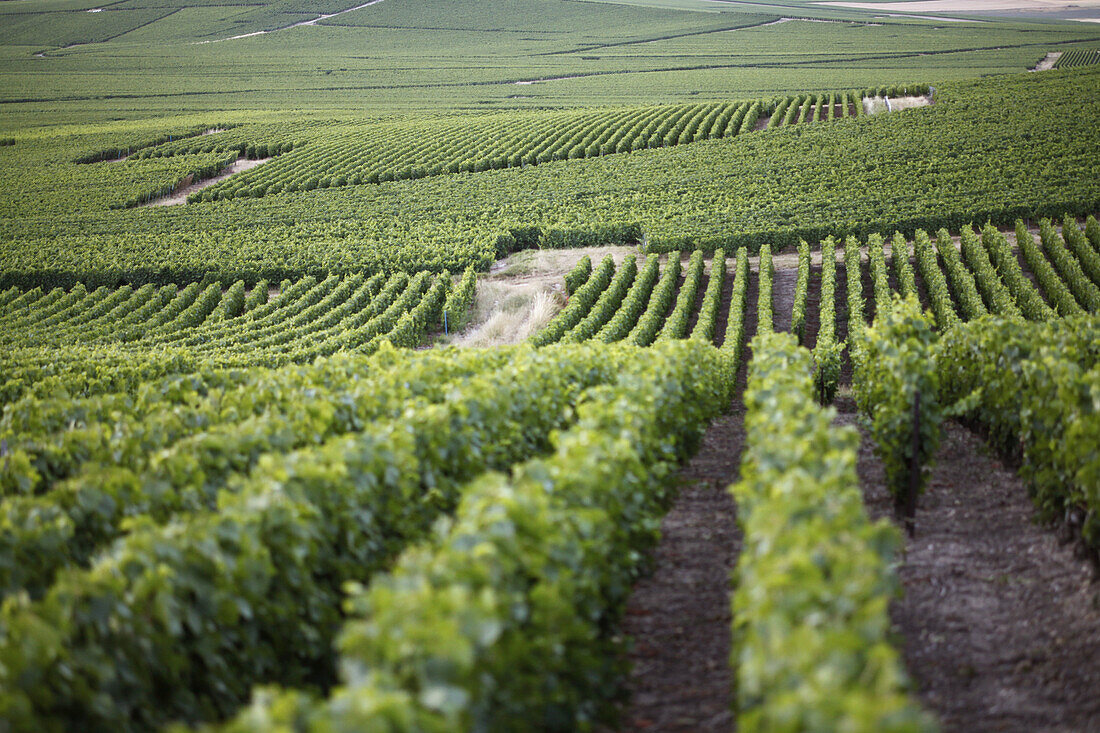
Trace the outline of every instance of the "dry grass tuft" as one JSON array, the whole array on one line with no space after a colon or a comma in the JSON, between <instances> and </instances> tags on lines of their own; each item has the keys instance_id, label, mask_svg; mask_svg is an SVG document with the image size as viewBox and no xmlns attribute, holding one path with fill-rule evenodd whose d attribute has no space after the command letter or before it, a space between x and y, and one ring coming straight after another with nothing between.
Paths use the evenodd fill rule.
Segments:
<instances>
[{"instance_id":1,"label":"dry grass tuft","mask_svg":"<svg viewBox=\"0 0 1100 733\"><path fill-rule=\"evenodd\" d=\"M522 342L539 330L557 313L563 302L561 295L545 285L533 283L510 285L500 282L485 282L479 288L470 327L454 341L458 346L477 347L495 346Z\"/></svg>"}]
</instances>

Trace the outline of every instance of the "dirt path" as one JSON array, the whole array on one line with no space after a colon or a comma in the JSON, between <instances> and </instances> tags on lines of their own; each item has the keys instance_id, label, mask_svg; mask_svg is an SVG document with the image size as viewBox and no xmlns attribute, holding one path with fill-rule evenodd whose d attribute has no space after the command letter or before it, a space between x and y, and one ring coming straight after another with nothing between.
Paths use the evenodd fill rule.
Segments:
<instances>
[{"instance_id":1,"label":"dirt path","mask_svg":"<svg viewBox=\"0 0 1100 733\"><path fill-rule=\"evenodd\" d=\"M1089 562L1076 558L1070 546L1061 544L1055 533L1034 523L1034 509L1021 479L992 456L978 437L954 422L947 424L929 489L919 502L916 536L908 541L905 560L899 572L906 595L891 606L892 622L904 641L903 654L922 703L940 717L944 731L1080 731L1100 729L1100 588L1093 581ZM890 517L891 500L885 487L882 466L873 453L871 438L864 433L859 458L860 479L871 516ZM839 423L856 424L853 404L849 397L838 401Z\"/></svg>"},{"instance_id":2,"label":"dirt path","mask_svg":"<svg viewBox=\"0 0 1100 733\"><path fill-rule=\"evenodd\" d=\"M662 537L655 553L654 573L637 584L626 611L622 632L635 640L629 655L632 671L626 684L630 697L622 719L622 731L729 731L732 727L732 680L729 667L731 619L729 581L740 547L740 533L736 523L736 507L726 488L738 478L740 456L744 440L743 409L715 420L707 430L699 453L679 472L682 487L678 499L662 523Z\"/></svg>"},{"instance_id":3,"label":"dirt path","mask_svg":"<svg viewBox=\"0 0 1100 733\"><path fill-rule=\"evenodd\" d=\"M797 280L797 269L786 268L774 268L772 297L773 311L773 329L778 332L786 332L790 330L791 326L795 287Z\"/></svg>"},{"instance_id":4,"label":"dirt path","mask_svg":"<svg viewBox=\"0 0 1100 733\"><path fill-rule=\"evenodd\" d=\"M637 248L624 245L554 250L533 249L516 252L493 264L488 273L480 277L468 324L465 329L436 342L475 347L496 346L521 342L544 326L565 304L564 277L584 255L588 255L595 267L606 256L610 254L618 267L629 254L638 255Z\"/></svg>"},{"instance_id":5,"label":"dirt path","mask_svg":"<svg viewBox=\"0 0 1100 733\"><path fill-rule=\"evenodd\" d=\"M530 85L538 83L558 81L569 80L584 78L585 75L573 75L569 76L551 77L528 80L519 80L514 82L515 85Z\"/></svg>"},{"instance_id":6,"label":"dirt path","mask_svg":"<svg viewBox=\"0 0 1100 733\"><path fill-rule=\"evenodd\" d=\"M1039 62L1035 67L1028 70L1031 72L1043 71L1053 69L1054 65L1064 52L1048 52L1044 59Z\"/></svg>"},{"instance_id":7,"label":"dirt path","mask_svg":"<svg viewBox=\"0 0 1100 733\"><path fill-rule=\"evenodd\" d=\"M145 207L154 207L178 205L185 204L189 195L197 191L202 190L218 183L237 173L252 169L266 162L272 158L251 160L244 158L240 158L216 176L183 186L170 195L150 201L140 206Z\"/></svg>"}]
</instances>

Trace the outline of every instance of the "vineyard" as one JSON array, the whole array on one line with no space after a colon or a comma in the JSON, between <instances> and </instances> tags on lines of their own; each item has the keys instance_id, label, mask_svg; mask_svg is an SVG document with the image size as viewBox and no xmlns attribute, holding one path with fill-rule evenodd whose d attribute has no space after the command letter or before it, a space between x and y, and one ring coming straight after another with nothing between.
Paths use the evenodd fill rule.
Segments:
<instances>
[{"instance_id":1,"label":"vineyard","mask_svg":"<svg viewBox=\"0 0 1100 733\"><path fill-rule=\"evenodd\" d=\"M231 729L254 729L286 715L340 727L387 710L416 728L506 727L534 718L551 728L580 726L605 716L605 692L616 684L613 643L597 631L619 616L670 491L668 467L692 449L706 420L730 400L746 348L750 350L744 467L734 493L743 514L744 551L734 579L736 707L742 727L769 731L782 719L850 721L876 729L889 719L905 730L931 729L931 720L907 694L898 656L883 633L900 536L863 515L854 471L856 432L832 429L828 402L848 373L898 510L911 529L946 415L967 416L1006 450L1024 445L1023 472L1046 519L1083 511L1082 541L1100 549L1092 481L1097 414L1080 414L1078 396L1096 384L1100 225L1067 217L1031 230L1018 221L1013 244L995 227L825 242L787 255L705 252L580 261L565 277L569 304L528 345L480 352L396 351L439 329L444 312L458 326L474 296L475 275L362 275L257 284L8 290L0 294L6 344L3 573L3 713L19 727L86 725L129 729L234 716ZM783 586L780 571L806 546L838 562L806 608L805 586ZM819 688L807 675L844 633L860 635L842 674ZM866 605L869 625L846 632L843 619L850 604ZM452 638L447 648L395 645L394 638ZM809 613L823 614L820 632L794 631ZM336 599L346 581L356 581L345 618ZM1023 370L1025 385L1000 366L1008 353ZM773 692L809 684L794 704ZM272 682L289 689L251 696L252 686ZM778 646L785 666L760 665ZM828 529L802 516L807 511L836 524ZM288 690L328 690L321 700ZM569 567L566 587L551 580Z\"/></svg>"},{"instance_id":2,"label":"vineyard","mask_svg":"<svg viewBox=\"0 0 1100 733\"><path fill-rule=\"evenodd\" d=\"M755 131L761 118L771 128L805 122L863 115L862 93L846 92L823 95L802 95L783 99L631 109L605 112L572 112L553 115L496 115L474 120L462 119L443 124L438 121L422 125L350 126L343 130L324 130L319 140L256 171L189 197L190 202L259 197L270 194L423 178L428 176L529 166L552 161L581 159L728 137ZM278 155L284 148L283 143L254 145L221 139L205 145L162 145L142 153L153 158L238 146L242 155L254 158ZM896 95L909 91L893 87L882 91Z\"/></svg>"},{"instance_id":3,"label":"vineyard","mask_svg":"<svg viewBox=\"0 0 1100 733\"><path fill-rule=\"evenodd\" d=\"M214 177L239 157L254 160L277 158L257 170L234 175L232 179L188 196L189 203L234 199L422 178L431 176L529 166L553 161L582 159L729 137L765 129L865 115L864 97L928 94L927 86L893 86L850 92L811 94L768 100L556 113L512 113L436 120L426 123L339 124L323 123L248 125L221 123L152 138L138 135L125 143L79 155L72 162L85 164L147 161L185 171L173 185L157 187L109 205L113 208L129 208L166 196L185 184Z\"/></svg>"},{"instance_id":4,"label":"vineyard","mask_svg":"<svg viewBox=\"0 0 1100 733\"><path fill-rule=\"evenodd\" d=\"M0 731L409 732L494 731L910 733L1100 729L1100 176L1100 29L1076 6L1045 2L1042 21L1015 10L890 8L890 4L714 3L698 0L268 1L231 5L172 0L38 0L0 8L0 527Z\"/></svg>"},{"instance_id":5,"label":"vineyard","mask_svg":"<svg viewBox=\"0 0 1100 733\"><path fill-rule=\"evenodd\" d=\"M164 131L48 138L0 148L0 160L19 164L0 186L11 193L0 199L0 234L7 244L0 252L0 288L188 283L209 275L224 284L355 272L486 269L499 257L523 248L552 249L645 242L647 252L723 248L731 257L742 245L755 253L764 242L778 248L838 235L959 228L974 221L1007 225L1022 217L1086 215L1100 208L1100 187L1092 173L1097 128L1088 122L1097 113L1094 67L1046 73L1042 85L1029 81L1034 75L936 88L936 104L924 109L844 118L821 124L792 125L734 137L507 169L435 175L423 178L164 207L110 210L144 189L133 182L149 176L151 192L186 175L187 154L87 164L71 162L78 157L158 139ZM238 176L266 176L270 167L318 148L284 123L283 132L266 138L267 123L253 123L167 145L286 144L295 148L200 194L234 185ZM230 152L188 153L213 158L238 154ZM209 119L206 126L233 124L224 117ZM1036 176L1035 170L1058 169L1058 176ZM333 122L319 128L331 132L341 126ZM203 125L180 126L183 135ZM162 167L176 171L167 181Z\"/></svg>"},{"instance_id":6,"label":"vineyard","mask_svg":"<svg viewBox=\"0 0 1100 733\"><path fill-rule=\"evenodd\" d=\"M1090 49L1074 49L1062 54L1056 61L1053 68L1067 68L1090 65L1100 63L1100 50Z\"/></svg>"}]
</instances>

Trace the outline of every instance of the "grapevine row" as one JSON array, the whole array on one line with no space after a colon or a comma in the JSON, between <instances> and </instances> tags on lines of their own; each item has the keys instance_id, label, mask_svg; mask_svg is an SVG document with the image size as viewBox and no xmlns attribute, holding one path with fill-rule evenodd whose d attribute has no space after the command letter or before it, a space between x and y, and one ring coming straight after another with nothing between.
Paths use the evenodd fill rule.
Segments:
<instances>
[{"instance_id":1,"label":"grapevine row","mask_svg":"<svg viewBox=\"0 0 1100 733\"><path fill-rule=\"evenodd\" d=\"M587 340L596 335L618 310L634 282L638 272L636 256L632 254L627 256L617 270L607 289L603 292L582 320L561 338L562 343L574 343Z\"/></svg>"},{"instance_id":2,"label":"grapevine row","mask_svg":"<svg viewBox=\"0 0 1100 733\"><path fill-rule=\"evenodd\" d=\"M765 244L760 250L758 262L758 289L756 334L773 333L773 301L772 296L774 272L770 246Z\"/></svg>"},{"instance_id":3,"label":"grapevine row","mask_svg":"<svg viewBox=\"0 0 1100 733\"><path fill-rule=\"evenodd\" d=\"M798 261L795 290L793 298L791 324L790 332L794 334L801 345L804 345L805 335L806 311L811 272L811 258L809 245L805 241L801 241L798 248Z\"/></svg>"},{"instance_id":4,"label":"grapevine row","mask_svg":"<svg viewBox=\"0 0 1100 733\"><path fill-rule=\"evenodd\" d=\"M685 337L689 319L694 308L698 289L702 280L704 271L704 253L700 250L695 250L690 257L684 280L677 295L673 308L657 337L658 340L665 339L679 339Z\"/></svg>"},{"instance_id":5,"label":"grapevine row","mask_svg":"<svg viewBox=\"0 0 1100 733\"><path fill-rule=\"evenodd\" d=\"M645 310L634 327L627 336L627 340L639 346L649 346L657 336L674 301L681 269L680 252L674 252L668 256L665 269L653 291Z\"/></svg>"},{"instance_id":6,"label":"grapevine row","mask_svg":"<svg viewBox=\"0 0 1100 733\"><path fill-rule=\"evenodd\" d=\"M241 198L256 198L281 192L305 191L535 165L556 161L588 158L734 136L752 131L761 116L791 102L785 99L777 103L762 101L649 107L598 111L498 115L418 124L346 125L313 142L248 149L249 157L279 156L261 168L239 174L225 182L191 195L191 202ZM177 145L151 149L143 156L170 155L193 150L193 146Z\"/></svg>"},{"instance_id":7,"label":"grapevine row","mask_svg":"<svg viewBox=\"0 0 1100 733\"><path fill-rule=\"evenodd\" d=\"M921 309L915 296L911 295L904 299L895 299L878 311L875 321L862 333L861 356L853 375L853 390L858 407L868 418L876 453L884 466L887 486L893 496L897 513L912 534L918 497L927 484L934 454L938 446L943 415L939 401L939 389L935 367L936 334L932 320Z\"/></svg>"},{"instance_id":8,"label":"grapevine row","mask_svg":"<svg viewBox=\"0 0 1100 733\"><path fill-rule=\"evenodd\" d=\"M755 337L745 398L747 443L741 466L741 480L732 487L744 540L734 577L732 666L735 677L735 709L738 729L747 732L782 730L935 730L934 721L907 695L903 663L890 644L887 605L898 586L892 567L901 544L895 530L883 523L871 523L865 512L855 467L859 434L851 427L833 428L834 413L815 404L810 354L790 334L769 334Z\"/></svg>"},{"instance_id":9,"label":"grapevine row","mask_svg":"<svg viewBox=\"0 0 1100 733\"><path fill-rule=\"evenodd\" d=\"M1074 297L1045 256L1022 221L1018 221L1016 227L1016 242L1029 269L1034 275L1047 300L1061 317L1079 315L1083 312Z\"/></svg>"},{"instance_id":10,"label":"grapevine row","mask_svg":"<svg viewBox=\"0 0 1100 733\"><path fill-rule=\"evenodd\" d=\"M820 297L819 326L816 343L812 354L813 360L815 394L822 405L831 403L838 387L841 368L842 352L844 344L836 339L835 289L836 285L836 258L835 241L830 236L821 243L822 265Z\"/></svg>"},{"instance_id":11,"label":"grapevine row","mask_svg":"<svg viewBox=\"0 0 1100 733\"><path fill-rule=\"evenodd\" d=\"M5 382L0 385L0 396L5 402L20 397L28 388L43 389L37 382L66 370L68 357L51 355L51 350L64 349L74 355L93 347L143 357L164 349L179 349L180 359L232 366L269 365L306 361L341 350L372 351L385 338L405 346L417 346L429 331L440 328L444 310L452 323L463 320L476 286L476 274L469 268L460 282L460 292L451 295L451 277L445 272L437 277L427 273L365 276L361 274L328 277L320 281L310 276L282 284L281 292L269 302L266 285L257 286L248 295L240 280L223 291L221 285L192 283L178 291L173 286L85 290L80 284L68 291L58 288L38 297L10 296L7 306L0 306L0 322L5 327L0 342L14 350L5 356Z\"/></svg>"},{"instance_id":12,"label":"grapevine row","mask_svg":"<svg viewBox=\"0 0 1100 733\"><path fill-rule=\"evenodd\" d=\"M959 322L959 318L952 302L947 282L937 260L937 254L927 233L919 229L914 236L913 247L916 268L925 286L937 327L941 332L946 331Z\"/></svg>"},{"instance_id":13,"label":"grapevine row","mask_svg":"<svg viewBox=\"0 0 1100 733\"><path fill-rule=\"evenodd\" d=\"M440 404L406 405L397 421L370 421L363 431L284 454L277 448L239 483L220 495L216 511L197 510L163 526L148 521L136 524L121 542L85 570L63 574L40 601L6 605L0 615L0 648L5 659L0 706L17 728L38 725L113 727L122 730L150 728L170 719L199 720L232 712L256 682L276 682L297 687L332 673L331 645L340 620L339 601L343 581L367 578L406 543L424 535L434 518L460 501L465 483L487 470L501 469L549 449L549 435L560 428L581 392L622 372L624 364L615 353L558 349L551 352L518 351L505 367L469 377ZM671 427L690 415L701 420L704 410L681 408L652 423ZM56 629L56 635L26 639L20 631L30 622ZM699 382L697 388L707 395L722 385ZM135 613L156 599L159 613ZM686 385L676 384L673 394L687 396ZM187 687L172 683L182 676L192 681Z\"/></svg>"},{"instance_id":14,"label":"grapevine row","mask_svg":"<svg viewBox=\"0 0 1100 733\"><path fill-rule=\"evenodd\" d=\"M708 284L700 308L698 318L691 334L691 338L699 340L705 343L712 343L714 339L716 323L721 302L721 297L726 275L725 252L719 248L714 254L710 268Z\"/></svg>"},{"instance_id":15,"label":"grapevine row","mask_svg":"<svg viewBox=\"0 0 1100 733\"><path fill-rule=\"evenodd\" d=\"M868 239L868 266L870 271L874 304L875 320L886 314L891 305L891 293L889 283L884 250L884 244L882 236L877 234L872 234Z\"/></svg>"},{"instance_id":16,"label":"grapevine row","mask_svg":"<svg viewBox=\"0 0 1100 733\"><path fill-rule=\"evenodd\" d=\"M579 404L576 424L560 434L552 455L516 466L509 475L486 475L465 487L453 522L444 527L435 541L407 549L390 572L352 590L351 615L338 644L345 679L326 699L316 700L296 692L262 691L226 730L273 730L284 714L325 729L355 729L386 718L417 730L524 729L534 721L548 728L584 729L607 713L607 692L616 682L618 643L605 632L620 615L667 495L667 465L685 456L706 423L730 397L725 363L716 350L688 340L660 343L643 358L623 359L620 377ZM408 644L405 639L449 639L447 644Z\"/></svg>"},{"instance_id":17,"label":"grapevine row","mask_svg":"<svg viewBox=\"0 0 1100 733\"><path fill-rule=\"evenodd\" d=\"M976 283L981 292L982 298L989 311L998 315L1009 317L1019 317L1020 312L1011 294L1003 283L992 263L988 253L971 227L968 225L961 228L960 235L962 255L973 272Z\"/></svg>"},{"instance_id":18,"label":"grapevine row","mask_svg":"<svg viewBox=\"0 0 1100 733\"><path fill-rule=\"evenodd\" d=\"M1044 253L1053 265L1081 308L1086 312L1093 313L1100 311L1100 289L1087 276L1077 259L1069 250L1048 219L1042 219L1040 223L1040 240Z\"/></svg>"},{"instance_id":19,"label":"grapevine row","mask_svg":"<svg viewBox=\"0 0 1100 733\"><path fill-rule=\"evenodd\" d=\"M936 247L947 277L947 281L957 303L961 317L965 320L972 320L987 314L988 312L976 285L974 276L963 262L960 254L947 230L942 229L937 233ZM988 278L992 270L991 263L988 269L981 271L983 278ZM982 291L991 292L987 284Z\"/></svg>"},{"instance_id":20,"label":"grapevine row","mask_svg":"<svg viewBox=\"0 0 1100 733\"><path fill-rule=\"evenodd\" d=\"M999 274L1015 301L1023 316L1030 320L1046 320L1055 316L1055 313L1024 274L1015 253L1004 236L995 228L988 224L982 229L981 240L982 244L989 254ZM1026 260L1029 255L1023 248L1027 242L1020 246ZM1033 268L1033 273L1039 276Z\"/></svg>"},{"instance_id":21,"label":"grapevine row","mask_svg":"<svg viewBox=\"0 0 1100 733\"><path fill-rule=\"evenodd\" d=\"M918 293L910 256L910 248L908 242L900 232L896 232L891 243L891 265L899 293L904 297Z\"/></svg>"},{"instance_id":22,"label":"grapevine row","mask_svg":"<svg viewBox=\"0 0 1100 733\"><path fill-rule=\"evenodd\" d=\"M731 355L730 362L735 367L740 364L745 337L745 314L747 303L747 292L750 273L747 249L742 247L738 251L736 257L734 280L726 331L722 345L722 350Z\"/></svg>"},{"instance_id":23,"label":"grapevine row","mask_svg":"<svg viewBox=\"0 0 1100 733\"><path fill-rule=\"evenodd\" d=\"M1035 323L1005 320L969 323L943 336L936 361L945 404L959 402L965 417L983 425L995 447L1021 458L1019 472L1030 483L1032 496L1043 519L1069 521L1094 551L1100 549L1100 501L1095 490L1098 465L1096 446L1100 437L1100 416L1094 396L1096 384L1100 383L1100 345L1096 337L1100 324L1094 315Z\"/></svg>"},{"instance_id":24,"label":"grapevine row","mask_svg":"<svg viewBox=\"0 0 1100 733\"><path fill-rule=\"evenodd\" d=\"M1100 63L1100 50L1092 49L1071 49L1064 52L1055 62L1053 68L1068 68L1091 65Z\"/></svg>"},{"instance_id":25,"label":"grapevine row","mask_svg":"<svg viewBox=\"0 0 1100 733\"><path fill-rule=\"evenodd\" d=\"M650 254L619 309L597 334L596 339L605 343L611 343L623 340L634 328L639 318L649 303L659 276L659 255Z\"/></svg>"}]
</instances>

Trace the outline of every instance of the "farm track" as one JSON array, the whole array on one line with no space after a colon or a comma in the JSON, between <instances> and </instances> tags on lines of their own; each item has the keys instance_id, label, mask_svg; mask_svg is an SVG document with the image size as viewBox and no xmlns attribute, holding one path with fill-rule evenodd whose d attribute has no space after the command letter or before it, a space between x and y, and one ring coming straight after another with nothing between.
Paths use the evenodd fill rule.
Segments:
<instances>
[{"instance_id":1,"label":"farm track","mask_svg":"<svg viewBox=\"0 0 1100 733\"><path fill-rule=\"evenodd\" d=\"M1060 542L1056 533L1035 523L1035 511L1023 480L990 453L980 438L955 422L947 422L929 487L918 505L915 537L909 539L899 574L905 593L890 607L893 625L904 641L903 656L923 704L940 718L944 731L1079 731L1100 729L1100 700L1095 693L1100 683L1100 597L1089 561L1076 557L1071 546ZM851 397L837 400L838 423L858 426L862 437L858 469L868 511L875 518L892 516L892 500L885 485L883 466L872 450L873 441L859 423Z\"/></svg>"},{"instance_id":2,"label":"farm track","mask_svg":"<svg viewBox=\"0 0 1100 733\"><path fill-rule=\"evenodd\" d=\"M773 304L773 326L776 331L789 331L791 327L794 293L797 277L797 268L776 267L774 271L772 296Z\"/></svg>"},{"instance_id":3,"label":"farm track","mask_svg":"<svg viewBox=\"0 0 1100 733\"><path fill-rule=\"evenodd\" d=\"M229 41L269 34L274 32L308 26L314 26L319 22L352 12L363 9L382 2L384 0L367 0L369 1L356 6L328 14L320 14L318 17L271 29L252 32L221 39L203 41L197 42L200 44Z\"/></svg>"},{"instance_id":4,"label":"farm track","mask_svg":"<svg viewBox=\"0 0 1100 733\"><path fill-rule=\"evenodd\" d=\"M1050 52L1034 67L1028 70L1030 72L1035 72L1053 69L1056 62L1063 54L1063 52Z\"/></svg>"},{"instance_id":5,"label":"farm track","mask_svg":"<svg viewBox=\"0 0 1100 733\"><path fill-rule=\"evenodd\" d=\"M186 203L189 195L215 185L238 173L246 171L268 162L272 158L268 157L260 159L248 159L242 156L216 175L209 178L186 184L172 193L143 203L139 207L152 207L181 205Z\"/></svg>"},{"instance_id":6,"label":"farm track","mask_svg":"<svg viewBox=\"0 0 1100 733\"><path fill-rule=\"evenodd\" d=\"M777 19L744 25L733 25L716 28L683 32L632 40L598 44L583 45L572 49L558 50L533 54L533 56L544 56L567 55L589 52L612 48L617 48L625 46L638 45L705 35L748 30L773 25L786 19L776 18Z\"/></svg>"},{"instance_id":7,"label":"farm track","mask_svg":"<svg viewBox=\"0 0 1100 733\"><path fill-rule=\"evenodd\" d=\"M740 549L740 532L736 523L736 507L727 487L738 479L740 456L744 441L743 409L737 396L734 411L715 420L706 430L699 453L681 470L678 477L681 487L677 500L662 522L661 540L654 554L654 573L638 583L628 604L622 630L634 641L628 656L633 668L626 685L631 697L623 716L622 731L727 731L732 727L730 655L731 620L729 579Z\"/></svg>"},{"instance_id":8,"label":"farm track","mask_svg":"<svg viewBox=\"0 0 1100 733\"><path fill-rule=\"evenodd\" d=\"M836 322L836 336L837 342L846 341L848 337L847 269L845 263L838 261L836 268L835 312ZM838 383L843 386L850 386L852 381L852 366L847 345L845 345L842 365Z\"/></svg>"},{"instance_id":9,"label":"farm track","mask_svg":"<svg viewBox=\"0 0 1100 733\"><path fill-rule=\"evenodd\" d=\"M632 670L624 686L628 698L621 719L620 731L728 731L733 727L730 658L731 642L730 575L736 563L741 539L736 520L736 506L727 488L737 480L744 441L744 409L741 397L751 354L746 347L740 366L730 412L712 422L703 436L698 454L679 471L680 493L662 523L661 538L653 557L653 573L637 583L628 604L621 632L634 641L626 655ZM756 325L757 272L750 271L746 310L746 341L751 340ZM724 333L732 289L728 278L720 311L720 333Z\"/></svg>"}]
</instances>

